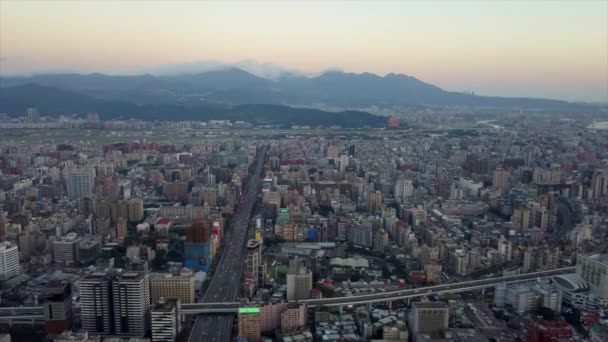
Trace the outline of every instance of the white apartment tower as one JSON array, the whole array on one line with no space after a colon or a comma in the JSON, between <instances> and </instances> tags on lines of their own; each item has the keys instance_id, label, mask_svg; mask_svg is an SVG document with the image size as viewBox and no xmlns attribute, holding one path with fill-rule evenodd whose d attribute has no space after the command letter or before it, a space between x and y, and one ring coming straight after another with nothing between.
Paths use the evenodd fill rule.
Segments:
<instances>
[{"instance_id":1,"label":"white apartment tower","mask_svg":"<svg viewBox=\"0 0 608 342\"><path fill-rule=\"evenodd\" d=\"M148 274L137 272L124 272L112 281L112 290L114 317L115 334L119 335L137 337L143 337L147 334L149 325L150 305L150 279Z\"/></svg>"},{"instance_id":2,"label":"white apartment tower","mask_svg":"<svg viewBox=\"0 0 608 342\"><path fill-rule=\"evenodd\" d=\"M81 314L82 329L92 334L97 335L107 335L112 334L113 319L112 312L112 306L111 277L105 272L94 272L87 275L80 280Z\"/></svg>"},{"instance_id":3,"label":"white apartment tower","mask_svg":"<svg viewBox=\"0 0 608 342\"><path fill-rule=\"evenodd\" d=\"M19 262L19 254L18 247L7 241L8 242L0 242L0 280L6 280L18 275L21 274L21 268Z\"/></svg>"},{"instance_id":4,"label":"white apartment tower","mask_svg":"<svg viewBox=\"0 0 608 342\"><path fill-rule=\"evenodd\" d=\"M181 329L181 325L179 307L179 300L173 299L162 299L153 305L151 312L151 334L152 342L174 342Z\"/></svg>"}]
</instances>

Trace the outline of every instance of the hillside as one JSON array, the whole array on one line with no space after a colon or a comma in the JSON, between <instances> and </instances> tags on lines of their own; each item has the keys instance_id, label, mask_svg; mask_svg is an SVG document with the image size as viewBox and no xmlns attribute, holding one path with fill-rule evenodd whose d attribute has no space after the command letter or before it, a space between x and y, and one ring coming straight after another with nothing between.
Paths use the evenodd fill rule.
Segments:
<instances>
[{"instance_id":1,"label":"hillside","mask_svg":"<svg viewBox=\"0 0 608 342\"><path fill-rule=\"evenodd\" d=\"M254 104L232 105L202 103L195 105L189 105L174 103L159 103L137 104L117 100L101 99L62 89L34 84L27 84L18 86L0 88L0 112L5 112L16 117L22 115L26 107L36 107L43 115L82 114L92 111L99 112L103 119L119 118L126 119L132 118L150 120L176 121L181 120L211 120L215 119L236 120L241 120L258 124L303 125L322 126L340 125L344 127L382 126L386 123L386 118L359 111L327 112L315 109L297 108L287 106L267 104Z\"/></svg>"}]
</instances>

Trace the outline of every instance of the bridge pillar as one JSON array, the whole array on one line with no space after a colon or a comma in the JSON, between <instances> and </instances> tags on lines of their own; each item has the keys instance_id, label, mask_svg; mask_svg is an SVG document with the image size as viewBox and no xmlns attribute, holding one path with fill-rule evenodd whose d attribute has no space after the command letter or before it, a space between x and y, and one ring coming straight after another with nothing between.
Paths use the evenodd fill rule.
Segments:
<instances>
[{"instance_id":1,"label":"bridge pillar","mask_svg":"<svg viewBox=\"0 0 608 342\"><path fill-rule=\"evenodd\" d=\"M485 294L485 288L482 288L481 292L482 298Z\"/></svg>"},{"instance_id":2,"label":"bridge pillar","mask_svg":"<svg viewBox=\"0 0 608 342\"><path fill-rule=\"evenodd\" d=\"M368 311L371 311L371 303L367 303L367 307Z\"/></svg>"},{"instance_id":3,"label":"bridge pillar","mask_svg":"<svg viewBox=\"0 0 608 342\"><path fill-rule=\"evenodd\" d=\"M342 314L343 312L343 306L341 305L337 308L339 309L339 313Z\"/></svg>"},{"instance_id":4,"label":"bridge pillar","mask_svg":"<svg viewBox=\"0 0 608 342\"><path fill-rule=\"evenodd\" d=\"M406 305L409 307L411 304L411 300L408 296L408 298L406 298Z\"/></svg>"},{"instance_id":5,"label":"bridge pillar","mask_svg":"<svg viewBox=\"0 0 608 342\"><path fill-rule=\"evenodd\" d=\"M391 308L392 310L392 301L388 301L387 304L387 305L390 311Z\"/></svg>"}]
</instances>

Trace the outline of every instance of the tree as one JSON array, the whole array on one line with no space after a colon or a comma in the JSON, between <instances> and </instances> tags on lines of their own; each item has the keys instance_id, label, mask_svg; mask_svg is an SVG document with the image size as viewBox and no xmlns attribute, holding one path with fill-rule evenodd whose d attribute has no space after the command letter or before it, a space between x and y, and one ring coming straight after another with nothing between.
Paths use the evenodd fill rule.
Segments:
<instances>
[{"instance_id":1,"label":"tree","mask_svg":"<svg viewBox=\"0 0 608 342\"><path fill-rule=\"evenodd\" d=\"M167 254L166 250L162 249L156 251L156 256L154 260L152 261L152 265L153 269L157 270L161 269L166 265L167 261Z\"/></svg>"}]
</instances>

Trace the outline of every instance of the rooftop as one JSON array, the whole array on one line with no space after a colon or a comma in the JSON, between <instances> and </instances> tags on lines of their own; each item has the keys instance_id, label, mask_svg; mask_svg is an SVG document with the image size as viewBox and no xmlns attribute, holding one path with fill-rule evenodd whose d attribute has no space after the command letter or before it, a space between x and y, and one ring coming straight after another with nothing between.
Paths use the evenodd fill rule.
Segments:
<instances>
[{"instance_id":1,"label":"rooftop","mask_svg":"<svg viewBox=\"0 0 608 342\"><path fill-rule=\"evenodd\" d=\"M177 307L177 299L172 299L174 298L168 299L162 298L156 303L155 303L152 310L155 311L160 311L167 312L171 311Z\"/></svg>"},{"instance_id":2,"label":"rooftop","mask_svg":"<svg viewBox=\"0 0 608 342\"><path fill-rule=\"evenodd\" d=\"M426 309L439 309L446 308L448 307L446 303L442 302L416 302L412 304L413 308Z\"/></svg>"},{"instance_id":3,"label":"rooftop","mask_svg":"<svg viewBox=\"0 0 608 342\"><path fill-rule=\"evenodd\" d=\"M159 218L156 222L155 224L160 225L158 224L162 225L165 225L171 223L171 219L169 218Z\"/></svg>"},{"instance_id":4,"label":"rooftop","mask_svg":"<svg viewBox=\"0 0 608 342\"><path fill-rule=\"evenodd\" d=\"M603 264L607 266L608 266L608 254L579 254L579 257L587 258Z\"/></svg>"}]
</instances>

